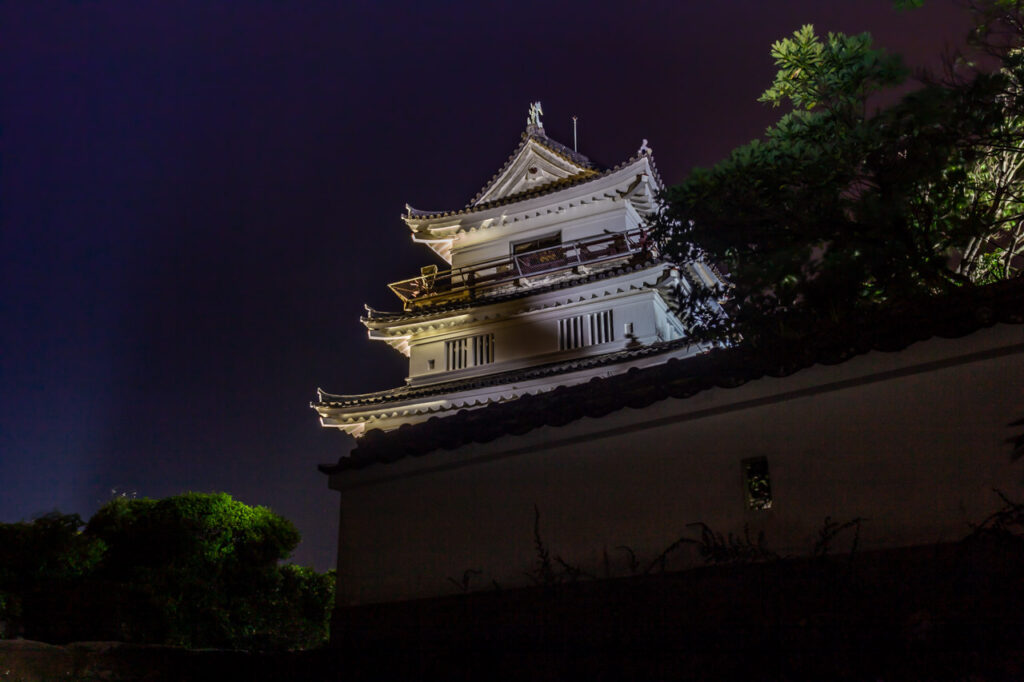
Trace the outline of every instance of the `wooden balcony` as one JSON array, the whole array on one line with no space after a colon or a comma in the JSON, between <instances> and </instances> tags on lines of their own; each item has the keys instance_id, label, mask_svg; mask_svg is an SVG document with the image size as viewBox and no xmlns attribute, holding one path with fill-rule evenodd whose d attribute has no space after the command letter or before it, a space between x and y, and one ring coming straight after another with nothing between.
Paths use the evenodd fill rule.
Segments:
<instances>
[{"instance_id":1,"label":"wooden balcony","mask_svg":"<svg viewBox=\"0 0 1024 682\"><path fill-rule=\"evenodd\" d=\"M438 305L458 300L474 298L496 288L525 285L530 279L584 266L589 266L653 250L653 245L646 230L634 230L627 232L607 234L526 252L465 267L439 271L432 266L423 269L421 276L389 284L390 289L402 300L405 310Z\"/></svg>"}]
</instances>

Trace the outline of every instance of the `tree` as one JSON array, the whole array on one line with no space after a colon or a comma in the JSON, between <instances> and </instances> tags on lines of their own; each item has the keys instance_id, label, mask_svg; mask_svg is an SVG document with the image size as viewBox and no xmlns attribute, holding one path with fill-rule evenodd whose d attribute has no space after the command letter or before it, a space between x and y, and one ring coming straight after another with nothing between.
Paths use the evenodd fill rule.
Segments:
<instances>
[{"instance_id":1,"label":"tree","mask_svg":"<svg viewBox=\"0 0 1024 682\"><path fill-rule=\"evenodd\" d=\"M79 578L90 573L99 563L106 549L105 545L97 538L81 535L80 530L84 523L78 514L65 515L55 511L41 516L31 522L0 524L0 588L19 589L38 583L62 582Z\"/></svg>"},{"instance_id":2,"label":"tree","mask_svg":"<svg viewBox=\"0 0 1024 682\"><path fill-rule=\"evenodd\" d=\"M201 647L223 647L253 649L289 649L314 647L325 641L333 593L333 575L281 562L289 556L301 538L292 523L264 507L246 505L225 494L190 493L158 500L115 498L99 509L82 531L79 516L52 515L30 524L0 524L0 595L6 592L9 604L25 604L20 613L9 612L21 620L28 636L55 642L79 639L111 639Z\"/></svg>"},{"instance_id":3,"label":"tree","mask_svg":"<svg viewBox=\"0 0 1024 682\"><path fill-rule=\"evenodd\" d=\"M100 509L89 522L85 532L102 540L109 549L96 574L97 578L130 586L159 612L161 636L165 642L188 646L257 647L296 647L311 644L309 634L287 629L274 618L284 615L281 602L273 598L286 586L292 597L300 598L303 586L323 591L308 574L306 583L293 585L297 567L278 566L295 548L301 538L292 523L264 507L252 507L232 499L229 495L191 493L159 500L115 498ZM320 613L312 618L321 639L325 634L323 627L329 603L319 599Z\"/></svg>"},{"instance_id":4,"label":"tree","mask_svg":"<svg viewBox=\"0 0 1024 682\"><path fill-rule=\"evenodd\" d=\"M9 523L0 524L0 622L21 623L25 616L25 601L30 610L38 595L56 590L64 590L80 582L94 571L107 548L101 540L81 534L80 529L84 524L78 514L65 515L54 511L29 522Z\"/></svg>"},{"instance_id":5,"label":"tree","mask_svg":"<svg viewBox=\"0 0 1024 682\"><path fill-rule=\"evenodd\" d=\"M1021 272L1024 253L1024 196L1021 185L1024 172L1024 4L1019 0L993 0L974 6L975 26L968 40L982 58L997 63L1001 68L990 74L973 73L975 81L988 86L988 98L976 103L979 108L989 107L993 114L988 135L977 140L978 163L965 174L966 195L970 198L970 208L992 227L988 233L972 237L960 261L960 270L976 281L1007 279ZM973 84L953 71L948 79L951 86L970 92ZM959 56L959 63L971 64L969 59Z\"/></svg>"},{"instance_id":6,"label":"tree","mask_svg":"<svg viewBox=\"0 0 1024 682\"><path fill-rule=\"evenodd\" d=\"M805 336L829 324L839 324L893 302L1017 274L1021 233L1021 91L1020 34L1001 53L1001 70L927 84L879 112L868 110L873 94L902 85L908 75L899 58L872 47L869 34L818 36L806 25L789 38L774 43L771 52L779 71L760 101L791 109L760 139L738 148L711 170L697 169L680 185L667 189L654 228L664 251L678 260L701 259L720 264L728 273L731 290L690 294L692 335L701 340L745 337L753 345L771 338ZM706 300L710 295L728 298L724 314Z\"/></svg>"}]
</instances>

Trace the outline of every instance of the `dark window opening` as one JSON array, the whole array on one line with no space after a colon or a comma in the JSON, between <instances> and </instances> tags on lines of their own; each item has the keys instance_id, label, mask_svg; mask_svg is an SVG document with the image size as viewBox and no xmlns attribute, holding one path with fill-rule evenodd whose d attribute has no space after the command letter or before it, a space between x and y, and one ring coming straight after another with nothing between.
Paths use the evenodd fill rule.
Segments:
<instances>
[{"instance_id":1,"label":"dark window opening","mask_svg":"<svg viewBox=\"0 0 1024 682\"><path fill-rule=\"evenodd\" d=\"M517 255L523 253L560 246L562 244L561 233L559 232L554 234L527 241L512 244L512 254Z\"/></svg>"},{"instance_id":2,"label":"dark window opening","mask_svg":"<svg viewBox=\"0 0 1024 682\"><path fill-rule=\"evenodd\" d=\"M773 502L768 463L766 457L757 457L743 460L742 465L745 491L748 509L757 510L766 510L771 508Z\"/></svg>"}]
</instances>

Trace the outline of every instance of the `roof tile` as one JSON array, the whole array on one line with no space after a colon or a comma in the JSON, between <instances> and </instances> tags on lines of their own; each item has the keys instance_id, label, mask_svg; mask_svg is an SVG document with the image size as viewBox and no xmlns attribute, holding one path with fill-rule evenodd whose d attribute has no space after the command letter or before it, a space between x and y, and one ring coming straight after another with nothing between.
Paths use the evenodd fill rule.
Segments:
<instances>
[{"instance_id":1,"label":"roof tile","mask_svg":"<svg viewBox=\"0 0 1024 682\"><path fill-rule=\"evenodd\" d=\"M484 407L403 427L387 433L377 430L369 431L350 455L331 465L321 465L320 470L329 474L395 461L408 456L422 456L439 449L452 449L473 442L486 442L505 434L522 434L544 425L560 426L584 417L601 417L627 406L640 409L668 397L685 399L714 387L733 388L766 376L783 377L817 364L838 364L870 351L897 351L931 337L956 338L999 323L1024 324L1024 278L982 287L963 288L947 295L925 298L867 314L856 320L848 320L822 334L799 343L786 342L754 348L743 344L701 355L628 372Z\"/></svg>"}]
</instances>

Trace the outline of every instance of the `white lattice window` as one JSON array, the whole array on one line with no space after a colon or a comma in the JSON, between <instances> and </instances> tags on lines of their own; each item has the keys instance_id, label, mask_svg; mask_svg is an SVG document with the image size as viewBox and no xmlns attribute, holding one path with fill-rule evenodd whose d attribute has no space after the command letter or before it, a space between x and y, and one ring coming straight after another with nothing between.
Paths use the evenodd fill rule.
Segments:
<instances>
[{"instance_id":1,"label":"white lattice window","mask_svg":"<svg viewBox=\"0 0 1024 682\"><path fill-rule=\"evenodd\" d=\"M610 342L614 339L612 310L608 310L599 312L581 315L559 320L559 350L567 350Z\"/></svg>"},{"instance_id":2,"label":"white lattice window","mask_svg":"<svg viewBox=\"0 0 1024 682\"><path fill-rule=\"evenodd\" d=\"M445 342L445 370L455 370L492 363L494 359L494 334L483 334L475 336L450 340Z\"/></svg>"}]
</instances>

